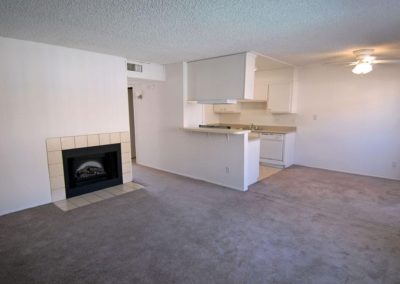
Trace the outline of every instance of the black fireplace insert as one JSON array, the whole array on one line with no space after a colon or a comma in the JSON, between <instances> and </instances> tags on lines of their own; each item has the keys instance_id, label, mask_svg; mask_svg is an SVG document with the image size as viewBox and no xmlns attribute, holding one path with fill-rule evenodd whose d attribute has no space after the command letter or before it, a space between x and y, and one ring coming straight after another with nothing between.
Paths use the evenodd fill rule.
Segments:
<instances>
[{"instance_id":1,"label":"black fireplace insert","mask_svg":"<svg viewBox=\"0 0 400 284\"><path fill-rule=\"evenodd\" d=\"M66 197L68 198L91 192L116 185L122 184L121 144L111 144L107 145L90 147L65 150L62 151L63 158L64 174L66 190Z\"/></svg>"}]
</instances>

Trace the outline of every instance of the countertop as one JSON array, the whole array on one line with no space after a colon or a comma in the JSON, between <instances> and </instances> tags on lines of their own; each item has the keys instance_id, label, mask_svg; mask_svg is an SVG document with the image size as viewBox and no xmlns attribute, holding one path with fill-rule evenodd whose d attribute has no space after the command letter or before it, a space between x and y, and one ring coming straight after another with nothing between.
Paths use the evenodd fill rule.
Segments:
<instances>
[{"instance_id":1,"label":"countertop","mask_svg":"<svg viewBox=\"0 0 400 284\"><path fill-rule=\"evenodd\" d=\"M254 125L255 129L250 130L251 126L252 125L238 124L231 124L222 123L218 124L211 124L211 125L232 126L231 130L247 131L251 131L253 133L259 133L257 134L264 133L268 133L285 134L289 133L296 132L296 127L292 126L276 126L258 125Z\"/></svg>"},{"instance_id":2,"label":"countertop","mask_svg":"<svg viewBox=\"0 0 400 284\"><path fill-rule=\"evenodd\" d=\"M212 128L208 128L190 127L185 127L182 129L186 131L199 132L207 133L224 134L232 134L236 135L248 133L252 133L251 132L250 130L238 129L230 129Z\"/></svg>"},{"instance_id":3,"label":"countertop","mask_svg":"<svg viewBox=\"0 0 400 284\"><path fill-rule=\"evenodd\" d=\"M185 127L182 129L186 131L199 132L207 133L224 134L233 134L235 135L249 133L257 134L266 133L285 134L289 133L296 132L296 127L290 126L276 126L256 125L254 129L250 130L251 125L236 124L224 124L209 124L212 125L231 126L231 129L218 128L194 127ZM255 137L252 139L256 139Z\"/></svg>"},{"instance_id":4,"label":"countertop","mask_svg":"<svg viewBox=\"0 0 400 284\"><path fill-rule=\"evenodd\" d=\"M268 127L264 127L261 129L252 130L252 132L257 133L268 133L285 134L295 132L296 132L296 127L291 127L273 126L266 126Z\"/></svg>"}]
</instances>

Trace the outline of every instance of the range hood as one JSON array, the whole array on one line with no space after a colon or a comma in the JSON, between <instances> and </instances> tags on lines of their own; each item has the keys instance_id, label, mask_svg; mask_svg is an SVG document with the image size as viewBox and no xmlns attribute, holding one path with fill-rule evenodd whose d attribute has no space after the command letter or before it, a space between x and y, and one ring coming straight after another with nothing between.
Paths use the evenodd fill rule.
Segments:
<instances>
[{"instance_id":1,"label":"range hood","mask_svg":"<svg viewBox=\"0 0 400 284\"><path fill-rule=\"evenodd\" d=\"M197 100L196 102L199 104L236 104L237 102L237 100L235 99L208 99L204 100Z\"/></svg>"}]
</instances>

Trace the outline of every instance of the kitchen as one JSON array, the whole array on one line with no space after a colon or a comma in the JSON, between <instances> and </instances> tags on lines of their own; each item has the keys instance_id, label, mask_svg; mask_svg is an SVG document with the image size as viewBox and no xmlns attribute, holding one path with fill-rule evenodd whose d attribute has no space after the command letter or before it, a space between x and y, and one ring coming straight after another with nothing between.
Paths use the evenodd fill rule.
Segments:
<instances>
[{"instance_id":1,"label":"kitchen","mask_svg":"<svg viewBox=\"0 0 400 284\"><path fill-rule=\"evenodd\" d=\"M277 172L277 169L288 167L294 163L296 103L296 72L293 66L278 61L255 53L243 53L196 61L188 63L188 83L187 104L197 103L203 106L203 124L185 126L185 130L196 132L204 132L210 135L222 134L227 136L234 135L244 135L248 142L247 153L248 177L247 186Z\"/></svg>"},{"instance_id":2,"label":"kitchen","mask_svg":"<svg viewBox=\"0 0 400 284\"><path fill-rule=\"evenodd\" d=\"M138 164L242 191L248 190L248 186L264 176L264 168L259 166L259 162L270 165L275 159L260 160L263 151L249 154L249 149L260 148L252 145L259 143L250 130L251 125L260 128L258 132L276 132L271 127L291 127L285 131L277 130L286 137L292 136L295 146L288 156L294 156L294 163L298 165L387 178L398 179L397 156L397 132L393 132L398 114L394 108L387 111L387 101L397 101L397 82L394 78L396 67L377 68L372 75L355 75L345 66L328 65L292 66L252 52L188 62L182 62L166 65L164 77L166 81L134 79L133 87L140 96L135 98L135 127ZM375 138L391 142L389 150L375 147L375 142L371 138L371 131L382 131L382 127L388 135ZM199 128L199 125L230 125L232 129ZM292 163L289 158L274 166L288 166ZM382 91L382 80L387 80L391 83ZM374 155L374 163L370 163L370 154ZM281 149L278 141L273 141ZM284 150L288 149L286 142Z\"/></svg>"}]
</instances>

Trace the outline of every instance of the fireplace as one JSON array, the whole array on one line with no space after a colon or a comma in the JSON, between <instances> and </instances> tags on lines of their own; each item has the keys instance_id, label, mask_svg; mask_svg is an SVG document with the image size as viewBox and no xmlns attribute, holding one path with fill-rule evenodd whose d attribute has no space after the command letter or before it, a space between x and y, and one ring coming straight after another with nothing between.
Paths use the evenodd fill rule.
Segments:
<instances>
[{"instance_id":1,"label":"fireplace","mask_svg":"<svg viewBox=\"0 0 400 284\"><path fill-rule=\"evenodd\" d=\"M68 198L117 185L122 183L121 144L108 144L108 145L71 149L62 151L66 197Z\"/></svg>"}]
</instances>

